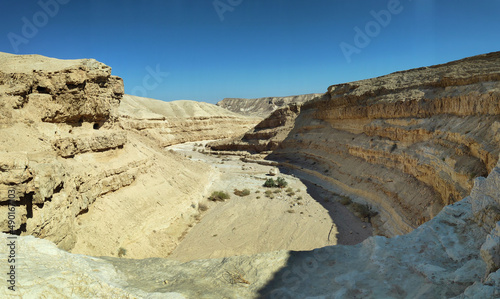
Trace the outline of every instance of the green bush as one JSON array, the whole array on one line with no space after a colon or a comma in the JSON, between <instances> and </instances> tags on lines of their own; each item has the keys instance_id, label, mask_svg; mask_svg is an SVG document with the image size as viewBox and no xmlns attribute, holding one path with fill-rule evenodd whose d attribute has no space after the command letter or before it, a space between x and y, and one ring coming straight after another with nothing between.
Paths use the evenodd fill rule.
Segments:
<instances>
[{"instance_id":1,"label":"green bush","mask_svg":"<svg viewBox=\"0 0 500 299\"><path fill-rule=\"evenodd\" d=\"M230 198L229 194L225 192L221 191L214 191L208 199L212 201L223 201Z\"/></svg>"},{"instance_id":2,"label":"green bush","mask_svg":"<svg viewBox=\"0 0 500 299\"><path fill-rule=\"evenodd\" d=\"M270 188L277 187L277 183L273 180L275 179L270 178L266 180L264 184L264 187L268 187Z\"/></svg>"},{"instance_id":3,"label":"green bush","mask_svg":"<svg viewBox=\"0 0 500 299\"><path fill-rule=\"evenodd\" d=\"M284 178L280 177L278 177L276 182L277 186L277 187L281 188L285 188L288 184Z\"/></svg>"}]
</instances>

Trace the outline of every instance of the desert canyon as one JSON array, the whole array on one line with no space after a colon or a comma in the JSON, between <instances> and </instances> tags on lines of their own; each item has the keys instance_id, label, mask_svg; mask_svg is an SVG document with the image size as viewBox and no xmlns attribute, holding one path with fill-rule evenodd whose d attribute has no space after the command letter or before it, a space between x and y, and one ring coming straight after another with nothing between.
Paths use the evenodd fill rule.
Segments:
<instances>
[{"instance_id":1,"label":"desert canyon","mask_svg":"<svg viewBox=\"0 0 500 299\"><path fill-rule=\"evenodd\" d=\"M3 273L9 269L7 244L16 236L16 293L8 289L7 275L1 278L0 297L30 298L500 298L500 51L438 65L393 73L380 77L330 86L325 93L276 98L246 99L226 98L216 105L192 101L167 102L124 94L123 80L111 74L111 67L92 59L62 60L35 55L0 54L0 261ZM263 187L268 180L285 179L284 187ZM214 200L213 193L226 192L229 199ZM14 209L14 227L7 216Z\"/></svg>"}]
</instances>

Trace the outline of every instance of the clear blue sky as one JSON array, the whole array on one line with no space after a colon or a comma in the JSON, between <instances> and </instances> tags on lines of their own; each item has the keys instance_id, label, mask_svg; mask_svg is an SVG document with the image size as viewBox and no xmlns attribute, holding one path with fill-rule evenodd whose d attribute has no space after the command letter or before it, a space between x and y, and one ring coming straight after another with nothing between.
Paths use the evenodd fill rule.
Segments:
<instances>
[{"instance_id":1,"label":"clear blue sky","mask_svg":"<svg viewBox=\"0 0 500 299\"><path fill-rule=\"evenodd\" d=\"M496 0L400 0L398 5L396 0L302 0L85 0L40 0L50 4L46 13L38 1L3 0L0 4L0 51L21 54L37 54L64 59L94 58L111 66L114 74L124 79L126 92L164 100L190 99L214 103L226 97L246 97L282 96L326 91L330 85L383 75L395 71L441 63L474 55L500 50L500 1ZM370 12L388 11L390 21L384 12L378 20ZM348 62L341 47L341 43L351 51ZM161 74L155 77L147 74L158 67ZM368 36L356 38L355 27ZM26 20L32 25L25 25Z\"/></svg>"}]
</instances>

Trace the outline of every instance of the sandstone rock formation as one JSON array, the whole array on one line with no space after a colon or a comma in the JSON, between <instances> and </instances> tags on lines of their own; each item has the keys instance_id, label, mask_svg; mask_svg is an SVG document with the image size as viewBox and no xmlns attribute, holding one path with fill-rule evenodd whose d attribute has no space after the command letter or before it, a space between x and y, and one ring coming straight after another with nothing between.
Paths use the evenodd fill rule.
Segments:
<instances>
[{"instance_id":1,"label":"sandstone rock formation","mask_svg":"<svg viewBox=\"0 0 500 299\"><path fill-rule=\"evenodd\" d=\"M488 174L497 162L500 149L500 51L440 65L400 72L377 78L331 86L325 95L302 105L297 116L289 113L290 107L275 112L242 139L219 142L212 145L214 149L264 151L275 149L269 159L282 162L282 166L295 170L297 174L338 194L346 195L360 203L367 203L380 212L372 221L379 229L379 234L391 236L409 232L434 216L445 206L465 196L471 191L473 178ZM282 121L282 115L290 115L287 122Z\"/></svg>"},{"instance_id":2,"label":"sandstone rock formation","mask_svg":"<svg viewBox=\"0 0 500 299\"><path fill-rule=\"evenodd\" d=\"M30 236L19 238L20 247L18 268L20 293L39 297L50 294L57 294L61 297L115 296L149 298L387 298L496 298L500 296L500 272L496 258L499 254L498 230L500 223L500 162L486 178L477 178L470 196L445 208L434 218L409 234L390 239L383 237L371 237L361 244L354 246L331 246L304 252L289 252L285 251L219 259L200 260L184 263L163 259L134 260L110 258L96 258L70 254L57 249L49 241L36 239ZM9 294L6 287L1 287L0 295L5 296ZM0 242L5 244L7 235L0 234ZM0 259L4 264L6 254L1 252ZM41 277L37 274L44 271Z\"/></svg>"},{"instance_id":3,"label":"sandstone rock formation","mask_svg":"<svg viewBox=\"0 0 500 299\"><path fill-rule=\"evenodd\" d=\"M59 60L36 55L19 56L0 52L0 214L7 215L8 204L7 191L13 189L17 192L15 231L24 235L31 235L50 240L63 249L79 253L116 256L122 247L129 257L167 256L177 245L198 213L197 204L207 196L208 189L216 174L205 164L191 161L174 153L166 152L162 146L205 137L216 139L234 136L247 130L257 120L232 113L214 105L187 102L169 103L126 96L123 102L123 83L121 79L111 75L111 68L94 60ZM1 216L0 231L9 232L7 219Z\"/></svg>"},{"instance_id":4,"label":"sandstone rock formation","mask_svg":"<svg viewBox=\"0 0 500 299\"><path fill-rule=\"evenodd\" d=\"M313 94L309 94L284 97L269 97L253 99L233 98L226 98L216 104L217 105L231 111L245 115L254 116L265 118L269 116L273 112L278 109L283 108L291 104L295 104L299 105L311 100L322 95L318 93Z\"/></svg>"},{"instance_id":5,"label":"sandstone rock formation","mask_svg":"<svg viewBox=\"0 0 500 299\"><path fill-rule=\"evenodd\" d=\"M300 112L300 106L295 104L290 105L275 111L268 117L263 120L242 136L213 142L208 145L212 150L219 151L248 151L253 153L270 152L276 149L287 136L295 124L295 120Z\"/></svg>"},{"instance_id":6,"label":"sandstone rock formation","mask_svg":"<svg viewBox=\"0 0 500 299\"><path fill-rule=\"evenodd\" d=\"M243 134L261 120L257 117L248 117L228 111L212 104L190 101L182 101L168 102L128 95L124 95L119 107L120 123L124 129L139 131L143 134L159 142L164 147L175 144L193 141L210 140L239 136Z\"/></svg>"}]
</instances>

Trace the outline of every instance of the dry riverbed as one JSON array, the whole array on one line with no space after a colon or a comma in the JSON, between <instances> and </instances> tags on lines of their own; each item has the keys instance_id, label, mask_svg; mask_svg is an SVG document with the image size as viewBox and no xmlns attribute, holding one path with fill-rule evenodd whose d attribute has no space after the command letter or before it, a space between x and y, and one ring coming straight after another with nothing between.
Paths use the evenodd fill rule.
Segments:
<instances>
[{"instance_id":1,"label":"dry riverbed","mask_svg":"<svg viewBox=\"0 0 500 299\"><path fill-rule=\"evenodd\" d=\"M269 176L269 171L275 167L243 162L236 156L219 156L202 153L204 142L182 144L169 147L168 150L173 150L191 159L209 164L218 174L212 182L209 191L225 191L231 198L223 202L212 202L207 200L199 204L200 215L197 221L169 257L177 260L186 261L197 259L225 257L239 255L246 255L279 250L309 250L320 247L337 244L337 226L331 216L336 215L339 219L350 223L347 230L345 224L341 225L344 235L340 239L349 239L349 243L357 243L371 234L370 226L355 217L341 205L325 205L324 192L320 192L311 184L306 185L296 176L280 173L275 176ZM267 178L283 177L289 184L284 188L267 188L262 186ZM246 196L239 196L234 194L235 189L241 190L248 189L251 193ZM318 200L321 196L324 201Z\"/></svg>"}]
</instances>

